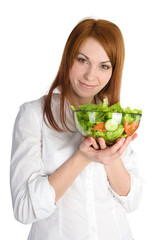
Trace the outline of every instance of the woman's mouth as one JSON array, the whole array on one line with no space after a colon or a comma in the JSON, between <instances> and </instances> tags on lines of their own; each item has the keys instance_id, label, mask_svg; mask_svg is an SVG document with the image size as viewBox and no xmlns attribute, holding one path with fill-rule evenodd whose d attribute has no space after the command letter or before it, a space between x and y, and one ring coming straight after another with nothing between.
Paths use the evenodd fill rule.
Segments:
<instances>
[{"instance_id":1,"label":"woman's mouth","mask_svg":"<svg viewBox=\"0 0 160 240\"><path fill-rule=\"evenodd\" d=\"M85 88L90 89L92 89L96 87L96 85L89 85L80 81L79 80L80 85Z\"/></svg>"}]
</instances>

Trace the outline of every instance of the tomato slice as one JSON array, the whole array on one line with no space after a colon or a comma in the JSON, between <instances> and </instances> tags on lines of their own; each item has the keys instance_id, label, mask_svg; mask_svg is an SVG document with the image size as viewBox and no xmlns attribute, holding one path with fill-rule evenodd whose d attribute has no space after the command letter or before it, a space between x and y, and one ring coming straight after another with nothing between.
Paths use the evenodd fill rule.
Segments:
<instances>
[{"instance_id":1,"label":"tomato slice","mask_svg":"<svg viewBox=\"0 0 160 240\"><path fill-rule=\"evenodd\" d=\"M130 124L129 125L128 121L125 121L124 125L125 133L129 136L130 136L135 132L139 125L139 122L135 122L135 121Z\"/></svg>"},{"instance_id":2,"label":"tomato slice","mask_svg":"<svg viewBox=\"0 0 160 240\"><path fill-rule=\"evenodd\" d=\"M94 126L93 130L105 132L107 132L105 128L105 122L100 122L102 123L98 123L98 124Z\"/></svg>"}]
</instances>

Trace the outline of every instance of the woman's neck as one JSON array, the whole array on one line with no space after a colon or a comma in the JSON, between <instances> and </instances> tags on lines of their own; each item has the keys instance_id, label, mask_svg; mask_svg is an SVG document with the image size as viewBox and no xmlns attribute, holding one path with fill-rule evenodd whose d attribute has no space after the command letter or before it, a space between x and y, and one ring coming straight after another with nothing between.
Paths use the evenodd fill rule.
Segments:
<instances>
[{"instance_id":1,"label":"woman's neck","mask_svg":"<svg viewBox=\"0 0 160 240\"><path fill-rule=\"evenodd\" d=\"M76 109L79 109L79 107L77 106L82 105L88 103L88 102L95 103L95 97L90 97L84 98L80 97L77 95L76 94L72 89L71 92L70 90L67 96L67 100L68 100L70 105L72 105L76 107Z\"/></svg>"}]
</instances>

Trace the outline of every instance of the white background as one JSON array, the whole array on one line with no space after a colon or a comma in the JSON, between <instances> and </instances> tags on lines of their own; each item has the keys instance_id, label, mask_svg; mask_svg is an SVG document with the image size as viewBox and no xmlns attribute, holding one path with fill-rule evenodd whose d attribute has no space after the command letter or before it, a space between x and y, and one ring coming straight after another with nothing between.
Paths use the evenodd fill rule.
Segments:
<instances>
[{"instance_id":1,"label":"white background","mask_svg":"<svg viewBox=\"0 0 160 240\"><path fill-rule=\"evenodd\" d=\"M123 33L126 49L125 68L124 66L121 102L122 106L129 106L143 109L143 117L138 131L139 137L133 144L138 156L140 172L146 183L141 204L138 210L128 215L129 220L135 240L143 240L160 239L159 222L160 207L159 180L160 153L159 138L160 133L159 86L160 78L159 73L160 41L159 26L160 20L158 0L147 1L147 0L122 1L106 0L100 1L86 0L77 1L31 0L5 0L0 2L0 83L1 81L0 102L1 119L0 130L1 135L0 142L1 155L0 195L1 236L5 239L10 239L23 240L27 239L30 225L23 225L15 220L13 216L10 193L9 178L9 171L12 131L15 118L20 105L25 102L36 99L46 93L57 72L66 39L73 28L82 18L91 16L112 21L118 25Z\"/></svg>"}]
</instances>

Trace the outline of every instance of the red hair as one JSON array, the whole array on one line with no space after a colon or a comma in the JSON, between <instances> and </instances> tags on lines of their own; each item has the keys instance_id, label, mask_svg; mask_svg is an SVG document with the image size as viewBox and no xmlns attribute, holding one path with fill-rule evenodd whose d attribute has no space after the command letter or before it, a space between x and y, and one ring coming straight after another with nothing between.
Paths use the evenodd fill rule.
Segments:
<instances>
[{"instance_id":1,"label":"red hair","mask_svg":"<svg viewBox=\"0 0 160 240\"><path fill-rule=\"evenodd\" d=\"M87 38L92 37L96 39L102 45L106 52L111 62L112 66L112 74L111 78L108 83L96 96L102 101L106 96L110 105L120 101L120 93L122 73L124 61L124 56L125 54L123 37L121 32L119 28L113 23L109 21L105 20L96 20L91 18L80 21L75 27L70 34L65 46L60 65L57 75L51 86L47 95L45 96L43 113L44 119L47 118L48 122L52 128L59 132L70 130L67 125L66 120L64 105L67 94L70 81L69 78L69 72L71 68L76 57L77 52L82 44ZM64 128L60 128L55 119L52 112L51 106L51 102L53 90L58 87L61 91L60 98L60 120L63 127Z\"/></svg>"}]
</instances>

